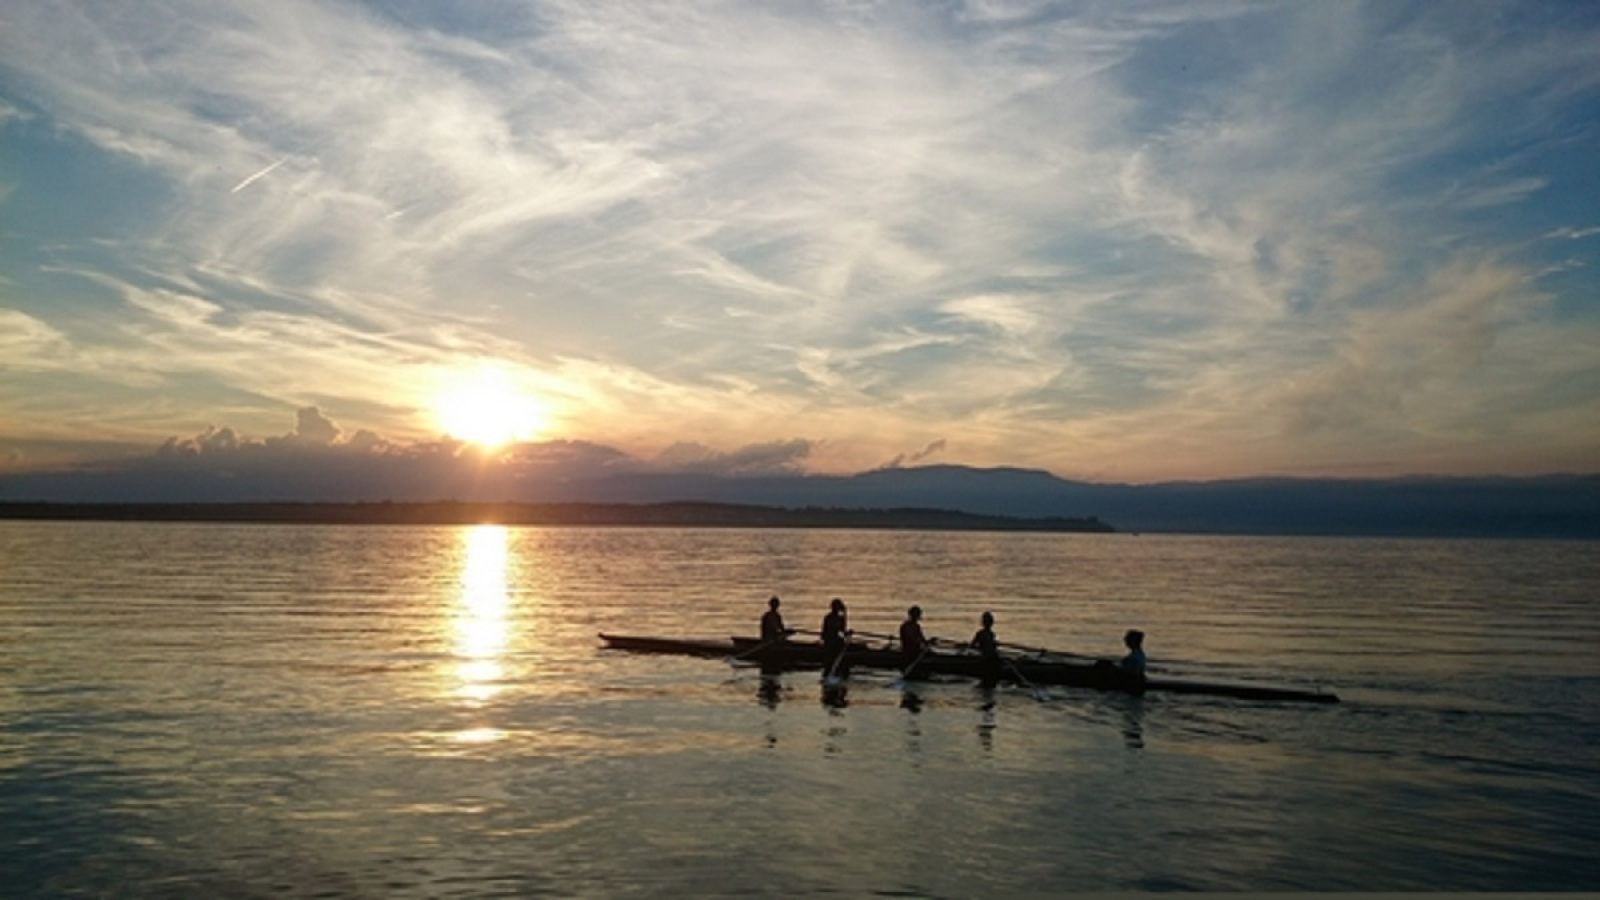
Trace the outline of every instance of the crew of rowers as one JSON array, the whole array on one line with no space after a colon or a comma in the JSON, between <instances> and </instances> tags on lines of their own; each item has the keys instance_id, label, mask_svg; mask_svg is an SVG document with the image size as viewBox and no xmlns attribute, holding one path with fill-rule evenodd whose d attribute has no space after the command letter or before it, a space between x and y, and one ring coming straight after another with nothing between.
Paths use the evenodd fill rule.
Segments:
<instances>
[{"instance_id":1,"label":"crew of rowers","mask_svg":"<svg viewBox=\"0 0 1600 900\"><path fill-rule=\"evenodd\" d=\"M931 649L933 642L924 633L921 626L922 608L912 605L898 631L903 671L909 674ZM842 660L853 632L848 628L847 607L841 599L833 598L821 625L820 634L824 650L830 659ZM1000 644L993 629L995 617L986 610L980 617L980 628L969 642L957 646L976 651L989 665L988 675L998 678L1008 663L1000 652ZM1122 640L1129 651L1114 665L1121 673L1142 680L1146 672L1146 657L1143 647L1144 632L1129 629ZM764 644L783 642L797 630L786 627L780 611L781 600L774 595L768 602L768 611L761 617L760 640Z\"/></svg>"}]
</instances>

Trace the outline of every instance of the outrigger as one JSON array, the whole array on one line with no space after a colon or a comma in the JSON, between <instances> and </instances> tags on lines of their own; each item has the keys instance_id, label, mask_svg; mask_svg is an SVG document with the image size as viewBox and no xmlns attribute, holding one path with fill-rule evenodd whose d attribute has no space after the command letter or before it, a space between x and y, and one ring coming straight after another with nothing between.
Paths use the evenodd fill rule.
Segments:
<instances>
[{"instance_id":1,"label":"outrigger","mask_svg":"<svg viewBox=\"0 0 1600 900\"><path fill-rule=\"evenodd\" d=\"M1055 651L1004 645L1024 652L1006 654L999 679L1027 685L1066 686L1136 694L1155 692L1220 696L1249 700L1337 704L1339 696L1329 691L1250 684L1149 677L1141 680L1126 675L1113 665ZM599 634L607 650L720 658L773 670L828 668L839 660L827 652L820 642L787 640L763 643L755 638L695 639ZM919 678L948 677L983 678L993 671L978 654L952 649L924 652L908 676ZM905 661L901 653L891 647L852 642L843 654L844 667L900 671ZM947 647L958 646L938 640Z\"/></svg>"}]
</instances>

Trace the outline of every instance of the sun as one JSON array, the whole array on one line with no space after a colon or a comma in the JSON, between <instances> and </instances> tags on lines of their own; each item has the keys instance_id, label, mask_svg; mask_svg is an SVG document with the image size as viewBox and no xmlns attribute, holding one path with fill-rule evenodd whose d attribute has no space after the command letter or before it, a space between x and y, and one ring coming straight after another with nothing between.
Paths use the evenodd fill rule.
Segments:
<instances>
[{"instance_id":1,"label":"sun","mask_svg":"<svg viewBox=\"0 0 1600 900\"><path fill-rule=\"evenodd\" d=\"M449 437L488 448L495 448L512 442L532 439L545 425L545 411L538 401L520 389L503 369L493 366L484 366L449 378L433 400L433 414L437 424Z\"/></svg>"}]
</instances>

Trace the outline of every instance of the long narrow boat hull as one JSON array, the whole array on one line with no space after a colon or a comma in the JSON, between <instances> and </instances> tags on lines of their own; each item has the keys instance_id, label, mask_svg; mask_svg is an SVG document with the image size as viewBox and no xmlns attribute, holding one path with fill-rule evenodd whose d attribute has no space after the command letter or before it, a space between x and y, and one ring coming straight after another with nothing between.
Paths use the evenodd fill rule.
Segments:
<instances>
[{"instance_id":1,"label":"long narrow boat hull","mask_svg":"<svg viewBox=\"0 0 1600 900\"><path fill-rule=\"evenodd\" d=\"M1009 681L1027 684L1075 687L1130 693L1161 692L1232 697L1246 700L1335 703L1339 698L1333 693L1284 687L1157 678L1141 680L1128 677L1113 666L1028 656L1008 657L999 667L973 653L930 652L922 655L907 676L917 678L954 677ZM706 639L683 639L603 634L599 635L607 648L638 653L656 653L732 659L774 670L831 668L837 658L818 642L797 641L763 644L754 638ZM899 651L853 643L845 653L841 667L900 671L907 661Z\"/></svg>"}]
</instances>

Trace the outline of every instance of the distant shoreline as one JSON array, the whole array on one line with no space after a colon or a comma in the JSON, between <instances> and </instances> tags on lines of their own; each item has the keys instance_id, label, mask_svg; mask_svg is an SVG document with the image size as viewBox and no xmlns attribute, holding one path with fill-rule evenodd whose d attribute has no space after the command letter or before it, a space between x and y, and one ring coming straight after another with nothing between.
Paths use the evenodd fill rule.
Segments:
<instances>
[{"instance_id":1,"label":"distant shoreline","mask_svg":"<svg viewBox=\"0 0 1600 900\"><path fill-rule=\"evenodd\" d=\"M501 524L505 525L775 528L1116 533L1116 528L1092 516L1031 518L980 514L933 508L850 508L816 507L792 508L688 501L640 504L608 503L426 502L380 502L140 503L0 502L0 520L49 521L114 521L267 524L430 525Z\"/></svg>"}]
</instances>

